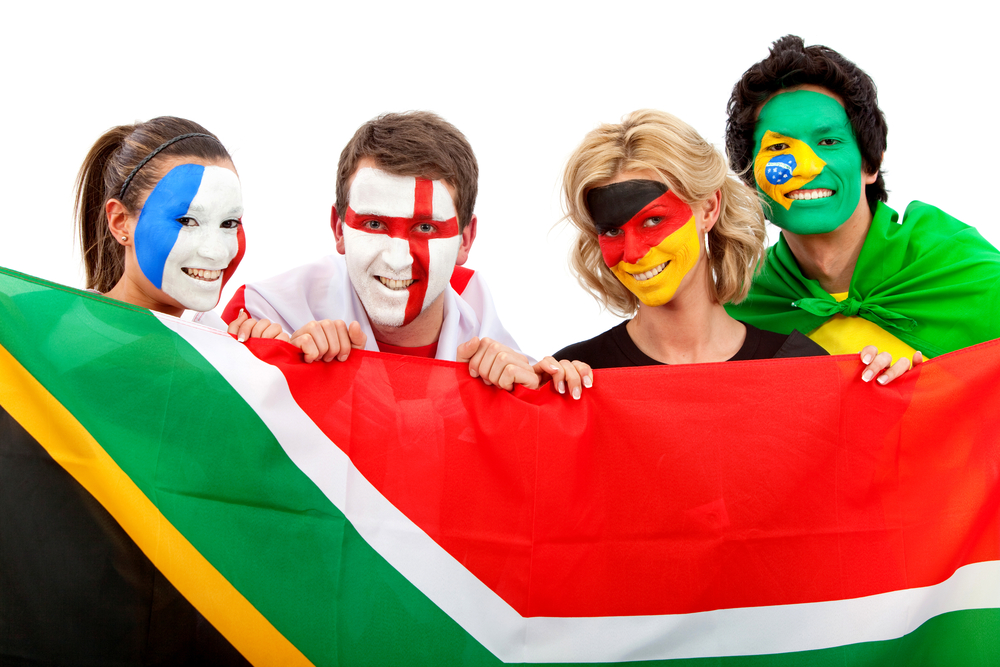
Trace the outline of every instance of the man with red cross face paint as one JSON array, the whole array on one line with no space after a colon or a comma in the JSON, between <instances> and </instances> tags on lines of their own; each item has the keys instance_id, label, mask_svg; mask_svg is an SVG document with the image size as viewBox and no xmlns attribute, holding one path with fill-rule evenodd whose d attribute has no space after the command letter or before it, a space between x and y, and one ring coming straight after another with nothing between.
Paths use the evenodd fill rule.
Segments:
<instances>
[{"instance_id":1,"label":"man with red cross face paint","mask_svg":"<svg viewBox=\"0 0 1000 667\"><path fill-rule=\"evenodd\" d=\"M472 212L477 188L478 168L470 146L458 130L432 113L416 112L380 116L361 127L343 152L338 166L337 203L332 209L331 224L338 254L240 289L225 311L224 319L235 318L241 310L280 323L308 360L346 360L353 348L465 361L480 351L477 366L500 355L519 366L530 367L497 317L491 297L479 274L463 267L476 235L477 221Z\"/></svg>"},{"instance_id":2,"label":"man with red cross face paint","mask_svg":"<svg viewBox=\"0 0 1000 667\"><path fill-rule=\"evenodd\" d=\"M770 220L783 230L777 244L769 249L764 267L744 302L727 306L735 318L776 331L800 330L834 354L860 353L865 364L862 379L886 383L923 358L1000 337L1000 254L975 230L933 206L913 201L901 217L885 204L888 196L880 169L888 132L871 77L834 50L821 46L805 46L801 38L790 35L775 42L768 58L750 68L735 87L729 104L727 148L734 170L759 192Z\"/></svg>"}]
</instances>

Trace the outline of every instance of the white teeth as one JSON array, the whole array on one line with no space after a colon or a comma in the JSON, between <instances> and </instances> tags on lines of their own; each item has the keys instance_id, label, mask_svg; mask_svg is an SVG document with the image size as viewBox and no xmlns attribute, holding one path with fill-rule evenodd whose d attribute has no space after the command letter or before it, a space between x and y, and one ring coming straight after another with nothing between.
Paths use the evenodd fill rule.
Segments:
<instances>
[{"instance_id":1,"label":"white teeth","mask_svg":"<svg viewBox=\"0 0 1000 667\"><path fill-rule=\"evenodd\" d=\"M669 262L665 262L641 274L633 274L632 277L637 281L645 281L650 279L662 272Z\"/></svg>"},{"instance_id":2,"label":"white teeth","mask_svg":"<svg viewBox=\"0 0 1000 667\"><path fill-rule=\"evenodd\" d=\"M798 200L810 200L831 197L834 195L834 191L829 189L815 189L803 190L799 189L791 192L786 195L789 199Z\"/></svg>"},{"instance_id":3,"label":"white teeth","mask_svg":"<svg viewBox=\"0 0 1000 667\"><path fill-rule=\"evenodd\" d=\"M183 267L182 271L190 277L200 280L211 281L218 280L221 276L223 272L222 270L212 270Z\"/></svg>"},{"instance_id":4,"label":"white teeth","mask_svg":"<svg viewBox=\"0 0 1000 667\"><path fill-rule=\"evenodd\" d=\"M410 286L414 281L413 279L395 280L386 278L382 276L378 276L381 283L390 289L395 290L403 290Z\"/></svg>"}]
</instances>

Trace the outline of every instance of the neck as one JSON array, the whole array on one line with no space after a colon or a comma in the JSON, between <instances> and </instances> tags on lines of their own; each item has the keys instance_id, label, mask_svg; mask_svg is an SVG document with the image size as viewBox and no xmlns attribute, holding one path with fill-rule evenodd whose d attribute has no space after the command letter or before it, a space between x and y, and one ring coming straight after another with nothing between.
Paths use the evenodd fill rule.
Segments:
<instances>
[{"instance_id":1,"label":"neck","mask_svg":"<svg viewBox=\"0 0 1000 667\"><path fill-rule=\"evenodd\" d=\"M809 279L817 280L822 288L829 293L842 293L849 290L852 276L872 222L872 213L863 199L857 212L842 225L829 233L801 235L786 231L782 232L804 276Z\"/></svg>"},{"instance_id":2,"label":"neck","mask_svg":"<svg viewBox=\"0 0 1000 667\"><path fill-rule=\"evenodd\" d=\"M695 270L688 276L693 282L680 288L671 301L661 307L652 307L641 304L637 314L626 326L629 335L642 352L655 360L669 364L722 362L729 359L737 353L745 341L746 328L730 316L712 296L706 262L703 256Z\"/></svg>"},{"instance_id":3,"label":"neck","mask_svg":"<svg viewBox=\"0 0 1000 667\"><path fill-rule=\"evenodd\" d=\"M151 296L140 286L129 280L127 274L124 274L110 291L103 295L110 298L154 311L178 317L183 314L184 308L178 305L166 304Z\"/></svg>"},{"instance_id":4,"label":"neck","mask_svg":"<svg viewBox=\"0 0 1000 667\"><path fill-rule=\"evenodd\" d=\"M417 347L429 345L438 340L443 324L443 307L444 295L443 293L410 323L399 327L382 326L374 322L369 318L370 325L377 341L400 347Z\"/></svg>"}]
</instances>

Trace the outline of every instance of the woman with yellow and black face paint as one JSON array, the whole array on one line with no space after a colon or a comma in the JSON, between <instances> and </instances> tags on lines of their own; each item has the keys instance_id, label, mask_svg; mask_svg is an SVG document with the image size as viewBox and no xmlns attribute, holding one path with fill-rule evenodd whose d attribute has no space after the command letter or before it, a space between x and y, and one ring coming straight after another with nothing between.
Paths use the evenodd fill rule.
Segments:
<instances>
[{"instance_id":1,"label":"woman with yellow and black face paint","mask_svg":"<svg viewBox=\"0 0 1000 667\"><path fill-rule=\"evenodd\" d=\"M826 354L822 348L797 332L787 335L762 330L729 317L723 305L744 299L764 252L764 218L756 195L730 173L725 159L689 125L664 112L645 110L629 114L620 125L603 125L589 134L570 159L563 178L569 219L580 232L570 260L581 284L609 309L631 319L596 337L564 348L539 365L558 363L567 383L575 380L574 373L590 378L580 362L594 368L712 362Z\"/></svg>"}]
</instances>

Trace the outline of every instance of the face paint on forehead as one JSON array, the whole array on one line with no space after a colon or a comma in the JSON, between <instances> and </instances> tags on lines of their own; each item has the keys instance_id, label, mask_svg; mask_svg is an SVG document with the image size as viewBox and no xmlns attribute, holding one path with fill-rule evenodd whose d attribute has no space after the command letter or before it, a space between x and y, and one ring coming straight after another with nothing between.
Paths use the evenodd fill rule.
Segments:
<instances>
[{"instance_id":1,"label":"face paint on forehead","mask_svg":"<svg viewBox=\"0 0 1000 667\"><path fill-rule=\"evenodd\" d=\"M591 189L586 195L587 207L599 234L624 225L648 204L665 193L668 189L666 185L657 181L636 179L616 183Z\"/></svg>"},{"instance_id":2,"label":"face paint on forehead","mask_svg":"<svg viewBox=\"0 0 1000 667\"><path fill-rule=\"evenodd\" d=\"M344 217L345 254L351 280L372 321L383 326L403 326L410 323L441 295L447 286L454 268L462 238L459 229L453 200L443 182L390 174L378 169L364 168L358 171L350 188L348 209Z\"/></svg>"},{"instance_id":3,"label":"face paint on forehead","mask_svg":"<svg viewBox=\"0 0 1000 667\"><path fill-rule=\"evenodd\" d=\"M240 219L243 211L239 181L234 172L224 167L184 164L174 168L158 182L144 204L135 229L135 249L140 268L148 280L187 309L205 311L217 306L222 287L234 271L246 248Z\"/></svg>"}]
</instances>

